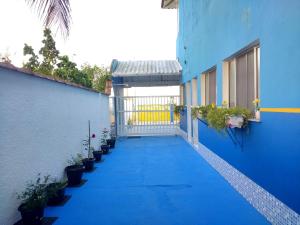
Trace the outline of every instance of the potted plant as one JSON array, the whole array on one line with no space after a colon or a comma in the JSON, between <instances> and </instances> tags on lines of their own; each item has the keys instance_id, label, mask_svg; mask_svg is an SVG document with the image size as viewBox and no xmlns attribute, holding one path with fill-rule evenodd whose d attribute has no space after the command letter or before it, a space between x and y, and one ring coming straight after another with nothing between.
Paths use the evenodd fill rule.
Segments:
<instances>
[{"instance_id":1,"label":"potted plant","mask_svg":"<svg viewBox=\"0 0 300 225\"><path fill-rule=\"evenodd\" d=\"M214 105L210 105L212 106L208 107L203 111L206 115L205 117L207 121L209 126L215 129L220 132L225 130L223 129L227 127L234 128L243 128L247 126L248 120L251 116L250 110L246 109L237 107L229 108L219 108Z\"/></svg>"},{"instance_id":2,"label":"potted plant","mask_svg":"<svg viewBox=\"0 0 300 225\"><path fill-rule=\"evenodd\" d=\"M184 111L184 105L175 105L174 108L174 114L178 116Z\"/></svg>"},{"instance_id":3,"label":"potted plant","mask_svg":"<svg viewBox=\"0 0 300 225\"><path fill-rule=\"evenodd\" d=\"M69 165L65 169L67 176L68 180L68 184L71 186L75 186L80 184L81 182L83 172L85 168L82 163L82 155L78 153L76 157L72 156L72 158L68 161Z\"/></svg>"},{"instance_id":4,"label":"potted plant","mask_svg":"<svg viewBox=\"0 0 300 225\"><path fill-rule=\"evenodd\" d=\"M65 200L65 190L67 185L67 181L59 181L53 178L52 183L48 184L47 188L47 192L48 198L47 205L58 205L61 203Z\"/></svg>"},{"instance_id":5,"label":"potted plant","mask_svg":"<svg viewBox=\"0 0 300 225\"><path fill-rule=\"evenodd\" d=\"M49 177L50 176L44 176L43 180L39 173L37 180L34 182L30 181L32 182L27 183L26 189L22 193L18 194L18 199L22 200L21 201L21 205L18 208L21 214L23 224L28 225L38 225L42 224L42 220L44 215L44 209L46 205L48 199L47 194L47 188Z\"/></svg>"},{"instance_id":6,"label":"potted plant","mask_svg":"<svg viewBox=\"0 0 300 225\"><path fill-rule=\"evenodd\" d=\"M260 101L257 97L253 102L253 103L255 110L255 119L260 120Z\"/></svg>"},{"instance_id":7,"label":"potted plant","mask_svg":"<svg viewBox=\"0 0 300 225\"><path fill-rule=\"evenodd\" d=\"M102 132L101 138L100 143L101 141L101 149L105 155L106 154L110 151L109 150L110 147L107 142L109 132L105 127Z\"/></svg>"},{"instance_id":8,"label":"potted plant","mask_svg":"<svg viewBox=\"0 0 300 225\"><path fill-rule=\"evenodd\" d=\"M107 140L107 145L111 146L110 147L110 148L114 148L115 146L116 138L114 134L113 136L111 129L109 133L110 138L108 139Z\"/></svg>"},{"instance_id":9,"label":"potted plant","mask_svg":"<svg viewBox=\"0 0 300 225\"><path fill-rule=\"evenodd\" d=\"M83 145L86 151L88 151L88 157L83 159L82 162L84 166L86 171L92 171L94 168L94 164L95 160L93 156L93 152L94 148L92 146L91 148L91 143L90 126L90 121L88 121L88 138L87 140L83 140ZM95 134L93 134L92 137L95 138Z\"/></svg>"}]
</instances>

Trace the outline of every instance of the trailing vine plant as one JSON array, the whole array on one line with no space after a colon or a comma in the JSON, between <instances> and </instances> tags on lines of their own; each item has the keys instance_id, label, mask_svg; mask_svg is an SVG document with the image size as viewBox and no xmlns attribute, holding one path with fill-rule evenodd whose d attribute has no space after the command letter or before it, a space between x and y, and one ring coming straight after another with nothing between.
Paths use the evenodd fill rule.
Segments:
<instances>
[{"instance_id":1,"label":"trailing vine plant","mask_svg":"<svg viewBox=\"0 0 300 225\"><path fill-rule=\"evenodd\" d=\"M251 113L248 109L237 107L228 108L223 105L223 107L217 107L213 104L209 104L211 105L201 106L196 106L192 108L192 115L193 119L198 118L204 120L208 123L209 127L211 127L217 130L218 132L222 132L225 128L229 126L228 121L230 117L237 116L242 116L243 118L243 127L247 127L248 121L251 117Z\"/></svg>"},{"instance_id":2,"label":"trailing vine plant","mask_svg":"<svg viewBox=\"0 0 300 225\"><path fill-rule=\"evenodd\" d=\"M177 116L181 114L179 113L183 111L185 106L183 105L175 105L174 108L174 112L176 116L177 114Z\"/></svg>"}]
</instances>

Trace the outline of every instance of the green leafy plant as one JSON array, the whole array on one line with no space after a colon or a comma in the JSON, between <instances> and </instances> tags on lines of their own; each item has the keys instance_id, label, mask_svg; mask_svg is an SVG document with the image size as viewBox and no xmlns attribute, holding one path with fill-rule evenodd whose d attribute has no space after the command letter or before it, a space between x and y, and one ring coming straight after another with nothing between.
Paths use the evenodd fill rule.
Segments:
<instances>
[{"instance_id":1,"label":"green leafy plant","mask_svg":"<svg viewBox=\"0 0 300 225\"><path fill-rule=\"evenodd\" d=\"M49 184L48 184L47 188L47 192L48 198L55 197L57 197L57 191L60 189L64 188L67 184L68 182L65 180L58 180L55 178L53 179L51 179L51 183Z\"/></svg>"},{"instance_id":2,"label":"green leafy plant","mask_svg":"<svg viewBox=\"0 0 300 225\"><path fill-rule=\"evenodd\" d=\"M39 66L39 72L40 72L47 75L52 75L55 66L59 55L59 51L56 48L56 44L53 37L52 38L51 30L47 28L44 31L44 39L42 40L43 46L40 50L39 53L43 58L43 60Z\"/></svg>"},{"instance_id":3,"label":"green leafy plant","mask_svg":"<svg viewBox=\"0 0 300 225\"><path fill-rule=\"evenodd\" d=\"M207 114L207 116L206 118L208 123L210 127L212 127L218 131L220 132L221 131L226 127L226 119L228 115L227 110L222 108L213 108L215 109L210 109Z\"/></svg>"},{"instance_id":4,"label":"green leafy plant","mask_svg":"<svg viewBox=\"0 0 300 225\"><path fill-rule=\"evenodd\" d=\"M183 111L185 106L183 105L175 105L174 107L174 111L175 115L180 115L180 111L181 113Z\"/></svg>"},{"instance_id":5,"label":"green leafy plant","mask_svg":"<svg viewBox=\"0 0 300 225\"><path fill-rule=\"evenodd\" d=\"M23 205L24 209L28 209L29 210L43 207L46 205L48 198L47 192L47 188L50 176L49 175L45 176L44 175L43 179L39 173L38 176L35 182L31 181L26 184L26 186L25 191L24 191L17 195L17 198L22 201L20 202L25 205Z\"/></svg>"},{"instance_id":6,"label":"green leafy plant","mask_svg":"<svg viewBox=\"0 0 300 225\"><path fill-rule=\"evenodd\" d=\"M208 111L206 118L209 125L211 127L215 129L219 132L220 132L229 125L227 123L229 117L234 116L242 116L244 120L243 127L247 127L248 121L251 117L251 112L247 109L237 107L229 108L223 108L211 107Z\"/></svg>"},{"instance_id":7,"label":"green leafy plant","mask_svg":"<svg viewBox=\"0 0 300 225\"><path fill-rule=\"evenodd\" d=\"M52 1L40 0L26 0L25 2L32 8L36 11L42 22L45 27L54 27L56 31L57 30L61 31L62 36L66 38L69 34L70 27L71 21L71 12L70 1L68 0L56 0Z\"/></svg>"},{"instance_id":8,"label":"green leafy plant","mask_svg":"<svg viewBox=\"0 0 300 225\"><path fill-rule=\"evenodd\" d=\"M79 153L75 156L71 156L71 159L68 160L68 164L71 165L82 165L82 161L83 157L82 154Z\"/></svg>"},{"instance_id":9,"label":"green leafy plant","mask_svg":"<svg viewBox=\"0 0 300 225\"><path fill-rule=\"evenodd\" d=\"M257 98L252 101L254 102L252 102L255 108L255 111L259 111L260 109L260 99Z\"/></svg>"},{"instance_id":10,"label":"green leafy plant","mask_svg":"<svg viewBox=\"0 0 300 225\"><path fill-rule=\"evenodd\" d=\"M104 67L100 67L96 65L92 66L88 64L84 64L81 68L81 71L85 74L87 75L88 79L91 79L89 80L93 81L92 87L96 90L103 92L105 91L106 81L111 79L111 74L108 69Z\"/></svg>"},{"instance_id":11,"label":"green leafy plant","mask_svg":"<svg viewBox=\"0 0 300 225\"><path fill-rule=\"evenodd\" d=\"M109 136L111 139L116 138L115 131L114 133L112 129L110 129L109 132Z\"/></svg>"},{"instance_id":12,"label":"green leafy plant","mask_svg":"<svg viewBox=\"0 0 300 225\"><path fill-rule=\"evenodd\" d=\"M192 117L193 119L198 118L200 118L204 120L207 120L207 115L209 111L215 107L214 103L209 105L203 106L193 106L191 112Z\"/></svg>"},{"instance_id":13,"label":"green leafy plant","mask_svg":"<svg viewBox=\"0 0 300 225\"><path fill-rule=\"evenodd\" d=\"M107 140L109 136L109 130L106 128L105 127L102 131L101 140L100 138L101 145L106 145L107 144Z\"/></svg>"},{"instance_id":14,"label":"green leafy plant","mask_svg":"<svg viewBox=\"0 0 300 225\"><path fill-rule=\"evenodd\" d=\"M128 118L127 123L128 126L132 126L133 124L133 122L131 118Z\"/></svg>"},{"instance_id":15,"label":"green leafy plant","mask_svg":"<svg viewBox=\"0 0 300 225\"><path fill-rule=\"evenodd\" d=\"M38 56L35 54L34 49L30 46L26 44L25 43L23 50L23 54L24 56L29 55L30 55L30 57L27 63L24 64L23 67L30 70L34 72L38 70L40 64L38 60Z\"/></svg>"},{"instance_id":16,"label":"green leafy plant","mask_svg":"<svg viewBox=\"0 0 300 225\"><path fill-rule=\"evenodd\" d=\"M88 158L93 158L93 155L94 147L91 146L91 138L95 138L97 136L94 134L91 135L90 126L90 121L88 121L88 138L85 140L83 140L83 145L86 151L88 151Z\"/></svg>"},{"instance_id":17,"label":"green leafy plant","mask_svg":"<svg viewBox=\"0 0 300 225\"><path fill-rule=\"evenodd\" d=\"M23 68L39 73L58 78L74 83L81 85L88 88L93 88L99 91L104 91L105 87L106 80L110 79L111 75L106 68L95 66L97 65L91 66L88 64L84 64L81 69L77 68L77 64L71 61L69 57L65 55L60 56L58 50L57 50L55 41L49 29L44 29L44 38L42 41L43 45L39 52L39 55L37 55L32 47L26 44L24 45L23 52L23 56L29 56L29 59L23 64ZM40 63L39 59L43 59Z\"/></svg>"}]
</instances>

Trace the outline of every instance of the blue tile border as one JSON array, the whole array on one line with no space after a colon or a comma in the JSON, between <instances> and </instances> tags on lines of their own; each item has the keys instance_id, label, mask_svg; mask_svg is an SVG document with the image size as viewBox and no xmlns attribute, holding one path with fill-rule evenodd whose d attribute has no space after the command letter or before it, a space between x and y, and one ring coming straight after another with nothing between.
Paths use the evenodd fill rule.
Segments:
<instances>
[{"instance_id":1,"label":"blue tile border","mask_svg":"<svg viewBox=\"0 0 300 225\"><path fill-rule=\"evenodd\" d=\"M179 129L177 134L183 137L214 169L227 180L232 187L238 192L259 212L267 219L270 223L278 225L300 225L300 215L298 214L274 196L261 187L246 176L217 155L211 151L206 147L200 143L194 145L187 141L187 135L184 131Z\"/></svg>"}]
</instances>

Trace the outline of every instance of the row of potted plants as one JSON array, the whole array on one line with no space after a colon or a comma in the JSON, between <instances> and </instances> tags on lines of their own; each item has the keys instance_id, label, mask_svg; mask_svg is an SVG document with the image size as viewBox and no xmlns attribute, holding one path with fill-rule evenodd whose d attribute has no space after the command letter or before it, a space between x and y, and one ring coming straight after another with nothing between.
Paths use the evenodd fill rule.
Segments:
<instances>
[{"instance_id":1,"label":"row of potted plants","mask_svg":"<svg viewBox=\"0 0 300 225\"><path fill-rule=\"evenodd\" d=\"M193 106L191 109L191 114L193 119L197 118L207 123L211 127L215 129L219 132L222 132L226 127L237 128L244 128L248 125L248 120L253 117L252 113L248 109L239 107L235 107L227 108L224 102L223 107L218 107L214 104L203 106ZM174 113L180 114L184 107L182 106L177 106L177 111Z\"/></svg>"},{"instance_id":2,"label":"row of potted plants","mask_svg":"<svg viewBox=\"0 0 300 225\"><path fill-rule=\"evenodd\" d=\"M48 205L54 206L60 204L65 201L65 190L67 186L79 186L82 182L83 171L89 172L94 170L94 163L100 162L102 158L102 154L108 154L109 150L115 147L116 137L111 134L108 129L103 129L101 137L101 146L99 150L95 150L91 145L91 139L96 137L96 135L90 133L90 121L89 124L89 133L87 138L82 142L85 150L88 151L88 157L84 159L82 154L77 154L76 156L72 156L68 163L69 164L65 169L66 175L66 179L61 180L53 179L48 175L43 177L39 174L35 182L28 182L24 191L17 195L17 199L21 200L21 204L18 208L21 214L23 225L41 225L44 214L44 208Z\"/></svg>"}]
</instances>

